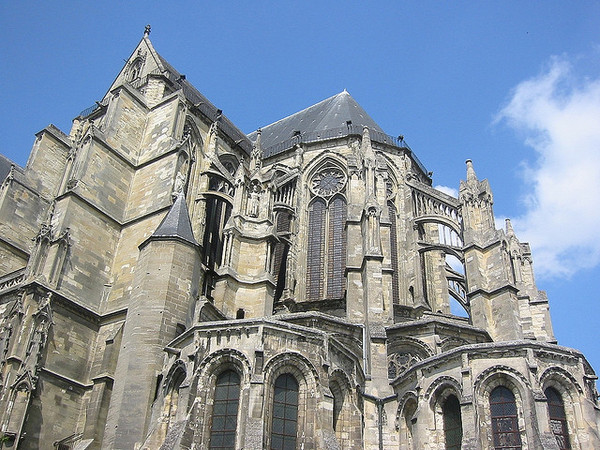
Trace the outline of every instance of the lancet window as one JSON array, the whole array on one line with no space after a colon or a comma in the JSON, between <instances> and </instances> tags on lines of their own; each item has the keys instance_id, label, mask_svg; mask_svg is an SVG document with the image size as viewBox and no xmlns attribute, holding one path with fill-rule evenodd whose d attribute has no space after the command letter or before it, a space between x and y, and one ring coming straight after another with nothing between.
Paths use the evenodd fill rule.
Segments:
<instances>
[{"instance_id":1,"label":"lancet window","mask_svg":"<svg viewBox=\"0 0 600 450\"><path fill-rule=\"evenodd\" d=\"M314 198L309 206L308 217L307 282L307 296L310 300L331 299L338 299L343 297L345 284L346 246L346 232L345 227L347 215L347 204L344 194L346 183L346 174L339 168L332 165L327 165L313 176L310 182L310 188Z\"/></svg>"},{"instance_id":2,"label":"lancet window","mask_svg":"<svg viewBox=\"0 0 600 450\"><path fill-rule=\"evenodd\" d=\"M399 267L398 258L398 241L397 218L397 209L394 202L394 198L396 195L396 188L394 183L390 180L388 180L386 186L386 191L388 211L390 222L390 256L392 272L392 298L394 304L400 304L400 298Z\"/></svg>"}]
</instances>

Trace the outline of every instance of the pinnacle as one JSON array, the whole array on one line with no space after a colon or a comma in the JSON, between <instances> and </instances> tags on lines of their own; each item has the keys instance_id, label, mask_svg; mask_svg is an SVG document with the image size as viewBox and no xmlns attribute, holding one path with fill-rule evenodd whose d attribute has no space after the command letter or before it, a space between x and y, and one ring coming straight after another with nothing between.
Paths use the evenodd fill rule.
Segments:
<instances>
[{"instance_id":1,"label":"pinnacle","mask_svg":"<svg viewBox=\"0 0 600 450\"><path fill-rule=\"evenodd\" d=\"M467 182L470 183L478 182L478 179L473 166L471 158L466 160L467 170Z\"/></svg>"}]
</instances>

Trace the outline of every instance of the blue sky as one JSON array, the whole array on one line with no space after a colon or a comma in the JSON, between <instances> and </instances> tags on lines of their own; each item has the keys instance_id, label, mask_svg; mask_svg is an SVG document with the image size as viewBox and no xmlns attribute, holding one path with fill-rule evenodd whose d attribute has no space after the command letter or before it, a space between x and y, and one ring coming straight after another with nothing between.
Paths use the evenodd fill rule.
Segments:
<instances>
[{"instance_id":1,"label":"blue sky","mask_svg":"<svg viewBox=\"0 0 600 450\"><path fill-rule=\"evenodd\" d=\"M68 133L72 117L100 99L143 34L144 25L151 23L153 46L242 130L247 133L346 89L389 135L402 135L434 176L434 184L456 189L465 175L465 159L472 158L479 178L489 178L493 191L497 218L511 217L519 238L531 241L539 288L547 290L558 343L582 350L596 369L600 369L600 354L596 327L600 311L600 197L600 2L525 1L445 2L411 1L400 2L316 1L241 2L19 2L0 3L0 152L24 166L36 132L51 122Z\"/></svg>"}]
</instances>

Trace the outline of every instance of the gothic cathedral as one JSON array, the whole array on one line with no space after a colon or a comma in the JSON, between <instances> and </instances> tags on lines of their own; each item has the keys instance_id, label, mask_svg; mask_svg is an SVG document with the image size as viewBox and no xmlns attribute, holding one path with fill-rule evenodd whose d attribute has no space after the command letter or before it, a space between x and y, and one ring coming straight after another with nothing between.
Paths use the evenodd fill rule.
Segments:
<instances>
[{"instance_id":1,"label":"gothic cathedral","mask_svg":"<svg viewBox=\"0 0 600 450\"><path fill-rule=\"evenodd\" d=\"M479 179L470 160L457 199L433 188L431 175L401 137L387 136L346 90L246 136L155 50L147 31L102 99L76 117L69 135L50 125L38 133L25 169L0 156L0 448L5 449L560 449L600 448L600 414L595 373L581 352L556 345L546 295L535 286L530 246L518 240L508 220L504 229L496 229L490 183Z\"/></svg>"}]
</instances>

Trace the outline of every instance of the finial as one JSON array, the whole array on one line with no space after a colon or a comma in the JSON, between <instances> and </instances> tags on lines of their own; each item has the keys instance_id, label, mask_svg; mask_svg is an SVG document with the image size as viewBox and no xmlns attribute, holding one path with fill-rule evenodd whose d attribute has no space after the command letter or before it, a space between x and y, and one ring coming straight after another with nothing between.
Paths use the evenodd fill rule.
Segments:
<instances>
[{"instance_id":1,"label":"finial","mask_svg":"<svg viewBox=\"0 0 600 450\"><path fill-rule=\"evenodd\" d=\"M145 26L144 35L144 37L148 37L151 31L151 25L149 24Z\"/></svg>"}]
</instances>

